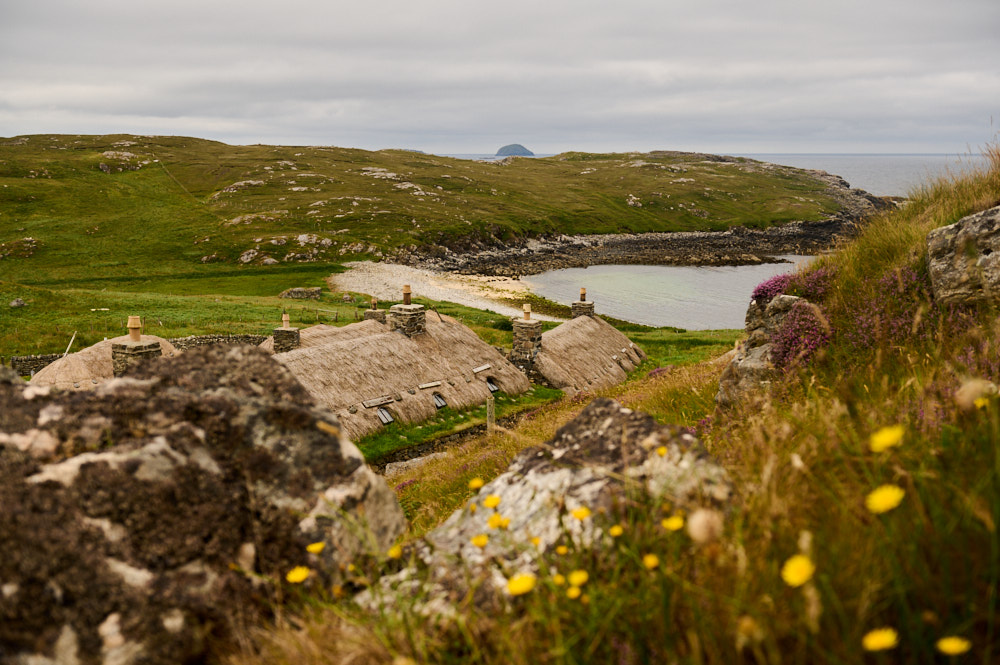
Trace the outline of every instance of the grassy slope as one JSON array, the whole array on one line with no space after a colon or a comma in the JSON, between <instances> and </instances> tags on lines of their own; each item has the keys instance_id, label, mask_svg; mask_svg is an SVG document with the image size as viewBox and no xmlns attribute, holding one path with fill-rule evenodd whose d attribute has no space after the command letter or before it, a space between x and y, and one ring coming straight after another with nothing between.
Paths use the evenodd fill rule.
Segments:
<instances>
[{"instance_id":1,"label":"grassy slope","mask_svg":"<svg viewBox=\"0 0 1000 665\"><path fill-rule=\"evenodd\" d=\"M309 232L332 244L317 247L319 260L332 260L442 242L461 245L460 237L507 239L541 234L722 229L735 225L763 226L795 219L816 219L836 208L822 185L804 172L786 167L766 167L750 160L722 164L680 154L632 155L595 155L572 153L547 159L520 159L506 166L397 151L372 151L311 147L233 146L191 138L110 136L104 137L34 136L23 142L8 141L0 147L0 243L31 235L42 243L33 261L9 259L4 271L13 281L55 283L98 276L126 278L144 274L213 273L215 266L199 264L200 257L214 254L232 264L246 248L260 247L259 263L267 254L277 259L303 251L293 238ZM227 193L223 189L237 182L256 182ZM629 194L642 201L642 208L627 205ZM107 151L131 153L131 158L109 157ZM269 243L275 237L290 240L282 246ZM113 169L107 175L97 168L102 162ZM44 262L46 275L34 272ZM117 172L124 165L140 168Z\"/></svg>"},{"instance_id":2,"label":"grassy slope","mask_svg":"<svg viewBox=\"0 0 1000 665\"><path fill-rule=\"evenodd\" d=\"M691 155L595 155L575 153L544 159L519 159L505 166L398 151L371 152L323 147L232 146L193 138L117 136L34 136L0 143L0 305L21 296L30 306L20 310L4 309L0 322L0 355L63 351L74 329L89 343L115 331L113 321L138 312L163 323L164 334L268 330L247 322L278 319L276 293L293 286L320 286L342 259L390 255L419 246L468 244L473 238L508 238L554 232L579 233L725 228L737 224L761 226L793 219L815 219L836 208L819 183L800 171L743 160L735 164L710 162ZM248 249L259 250L248 266L237 260ZM263 183L226 192L222 189L246 180ZM39 246L26 252L22 240L33 237ZM644 202L641 208L626 204L631 193ZM314 235L301 245L296 238L304 233ZM131 153L134 157L108 156L108 152ZM280 264L261 265L268 256ZM89 312L107 306L110 314Z\"/></svg>"},{"instance_id":3,"label":"grassy slope","mask_svg":"<svg viewBox=\"0 0 1000 665\"><path fill-rule=\"evenodd\" d=\"M729 471L739 490L720 539L702 544L660 525L671 507L639 502L619 518L625 534L613 543L546 557L549 571L511 613L484 612L463 604L460 622L423 618L402 610L373 619L327 597L301 630L272 629L261 641L261 655L235 657L237 663L391 662L394 656L419 662L572 663L607 662L819 663L952 662L940 652L939 638L953 635L969 641L970 649L960 662L993 663L1000 655L997 587L1000 582L1000 399L986 390L976 403L959 397L979 380L1000 382L1000 332L994 308L961 311L937 309L927 293L925 233L1000 201L1000 155L995 151L990 172L929 187L904 210L876 220L861 237L819 265L833 275L825 296L816 298L833 334L828 345L808 363L789 370L772 391L733 411L713 413L711 399L721 368L705 363L638 380L612 391L630 407L649 410L665 421L691 425L711 414L698 428L706 445ZM454 456L400 481L398 491L419 532L432 527L472 494L464 485L473 476L492 477L524 446L543 441L582 405L563 403L543 408L513 434L468 443ZM898 507L874 514L865 499L879 485L895 485L904 492ZM582 597L570 600L549 573L588 570ZM871 435L893 425L902 425L901 445L880 452L870 449ZM781 573L792 555L805 555L816 568L808 580ZM882 627L896 635L884 653L866 652L865 635ZM658 554L660 565L650 571L641 564L643 554ZM363 572L377 576L380 564L371 560Z\"/></svg>"}]
</instances>

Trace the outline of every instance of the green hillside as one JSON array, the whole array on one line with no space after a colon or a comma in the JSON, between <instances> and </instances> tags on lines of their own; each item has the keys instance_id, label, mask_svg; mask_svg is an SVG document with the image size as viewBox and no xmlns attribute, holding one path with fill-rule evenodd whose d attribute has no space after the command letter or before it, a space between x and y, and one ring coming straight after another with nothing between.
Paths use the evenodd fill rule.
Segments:
<instances>
[{"instance_id":1,"label":"green hillside","mask_svg":"<svg viewBox=\"0 0 1000 665\"><path fill-rule=\"evenodd\" d=\"M715 530L669 503L635 492L614 509L576 519L592 519L609 537L544 551L534 587L496 606L458 571L459 586L471 584L472 592L454 594L446 611L423 612L421 582L429 577L443 589L448 584L421 569L419 554L406 561L415 571L376 615L350 602L356 588L384 589L380 576L400 569L392 559L359 561L351 586L304 591L301 617L249 634L241 652L224 661L231 665L339 663L466 663L581 665L588 663L696 663L729 664L1000 663L1000 395L1000 332L996 303L946 307L932 297L925 236L933 230L1000 202L1000 149L990 148L988 169L926 186L904 208L875 217L858 238L794 276L786 286L811 299L814 329L783 324L771 340L794 339L794 351L781 376L732 409L713 408L723 364L709 362L652 372L602 393L668 423L692 428L732 480L736 490L731 502L715 516ZM410 541L441 525L453 512L477 500L476 488L501 474L518 451L545 442L589 401L574 398L538 409L510 431L465 442L441 458L389 478L411 521ZM499 528L487 535L517 547L531 547L531 534ZM497 557L512 578L524 559Z\"/></svg>"},{"instance_id":2,"label":"green hillside","mask_svg":"<svg viewBox=\"0 0 1000 665\"><path fill-rule=\"evenodd\" d=\"M193 138L171 137L46 135L0 139L0 338L0 355L62 351L75 330L78 347L121 332L122 317L139 311L159 322L157 333L167 336L205 332L259 332L273 326L268 316L288 302L273 297L289 286L318 286L346 260L361 258L404 260L411 254L437 254L545 234L724 229L734 225L765 226L792 220L816 220L840 208L826 184L803 171L741 159L728 161L686 153L614 154L569 153L545 159L515 159L505 163L483 163L399 150L374 152L328 147L235 146ZM30 306L16 311L6 305L20 297ZM332 310L330 299L318 307Z\"/></svg>"},{"instance_id":3,"label":"green hillside","mask_svg":"<svg viewBox=\"0 0 1000 665\"><path fill-rule=\"evenodd\" d=\"M763 226L798 219L817 219L838 208L823 184L801 171L744 160L729 162L706 161L705 156L676 153L598 155L571 153L543 159L517 159L506 165L461 160L399 150L373 152L327 147L232 146L193 138L118 136L34 136L0 141L0 238L4 278L36 284L155 274L215 272L218 263L236 266L247 250L257 250L245 263L334 261L357 256L379 257L444 246L459 250L478 241L493 242L550 233L593 233L720 229L735 225ZM29 259L17 245L27 236L38 242Z\"/></svg>"}]
</instances>

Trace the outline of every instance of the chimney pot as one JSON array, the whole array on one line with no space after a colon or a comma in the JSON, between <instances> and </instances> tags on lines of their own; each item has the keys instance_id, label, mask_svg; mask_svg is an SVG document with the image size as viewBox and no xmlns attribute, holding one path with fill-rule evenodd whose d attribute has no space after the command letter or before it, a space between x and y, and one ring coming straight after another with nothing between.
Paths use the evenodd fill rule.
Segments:
<instances>
[{"instance_id":1,"label":"chimney pot","mask_svg":"<svg viewBox=\"0 0 1000 665\"><path fill-rule=\"evenodd\" d=\"M141 331L142 325L140 316L135 316L129 315L127 326L129 333L130 341L135 342L141 342Z\"/></svg>"},{"instance_id":2,"label":"chimney pot","mask_svg":"<svg viewBox=\"0 0 1000 665\"><path fill-rule=\"evenodd\" d=\"M586 289L585 287L581 287L580 292L580 301L582 302L586 301Z\"/></svg>"},{"instance_id":3,"label":"chimney pot","mask_svg":"<svg viewBox=\"0 0 1000 665\"><path fill-rule=\"evenodd\" d=\"M287 312L283 312L282 317L282 327L285 328L289 328L290 326L290 317Z\"/></svg>"},{"instance_id":4,"label":"chimney pot","mask_svg":"<svg viewBox=\"0 0 1000 665\"><path fill-rule=\"evenodd\" d=\"M411 305L411 288L409 284L404 284L403 289L403 304L407 305Z\"/></svg>"},{"instance_id":5,"label":"chimney pot","mask_svg":"<svg viewBox=\"0 0 1000 665\"><path fill-rule=\"evenodd\" d=\"M530 303L525 303L523 306L523 316L524 320L530 320L531 311L531 307Z\"/></svg>"}]
</instances>

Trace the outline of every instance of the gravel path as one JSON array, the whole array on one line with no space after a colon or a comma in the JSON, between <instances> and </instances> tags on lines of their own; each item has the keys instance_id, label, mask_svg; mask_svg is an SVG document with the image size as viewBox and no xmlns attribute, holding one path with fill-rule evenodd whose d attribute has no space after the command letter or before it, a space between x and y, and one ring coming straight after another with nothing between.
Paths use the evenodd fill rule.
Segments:
<instances>
[{"instance_id":1,"label":"gravel path","mask_svg":"<svg viewBox=\"0 0 1000 665\"><path fill-rule=\"evenodd\" d=\"M528 286L519 280L507 277L456 274L387 263L365 262L344 263L349 271L333 275L327 279L331 291L349 291L371 295L381 300L400 300L402 296L402 286L409 283L414 296L456 303L513 317L521 317L521 310L498 301L499 298L516 298L530 291ZM557 318L533 313L533 318L552 321L562 320Z\"/></svg>"}]
</instances>

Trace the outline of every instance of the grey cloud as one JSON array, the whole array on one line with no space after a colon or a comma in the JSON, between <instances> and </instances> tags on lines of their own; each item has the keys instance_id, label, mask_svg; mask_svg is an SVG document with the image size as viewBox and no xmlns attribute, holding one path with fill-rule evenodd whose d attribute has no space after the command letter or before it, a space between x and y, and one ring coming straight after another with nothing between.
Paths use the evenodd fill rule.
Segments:
<instances>
[{"instance_id":1,"label":"grey cloud","mask_svg":"<svg viewBox=\"0 0 1000 665\"><path fill-rule=\"evenodd\" d=\"M965 0L946 6L936 0L819 3L779 0L749 3L726 0L597 2L589 0L512 1L488 4L448 0L345 2L334 1L130 3L106 0L84 3L43 0L15 5L0 28L0 134L40 132L124 132L183 133L239 143L267 142L334 143L371 148L400 146L460 152L494 149L496 140L531 142L536 151L677 148L728 151L861 149L886 150L895 145L944 152L991 139L990 117L1000 110L1000 78L996 73L1000 4L992 0Z\"/></svg>"}]
</instances>

